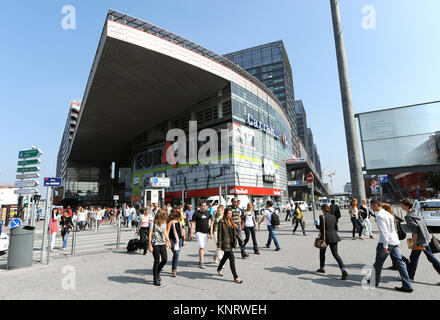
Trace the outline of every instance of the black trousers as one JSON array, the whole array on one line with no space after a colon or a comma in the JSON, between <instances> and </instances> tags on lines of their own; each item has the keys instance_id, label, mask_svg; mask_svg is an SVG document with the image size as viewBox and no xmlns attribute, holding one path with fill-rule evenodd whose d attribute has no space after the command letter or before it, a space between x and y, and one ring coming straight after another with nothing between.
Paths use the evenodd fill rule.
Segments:
<instances>
[{"instance_id":1,"label":"black trousers","mask_svg":"<svg viewBox=\"0 0 440 320\"><path fill-rule=\"evenodd\" d=\"M353 223L353 227L352 234L354 239L356 231L360 232L359 233L359 237L363 236L362 235L362 232L364 227L363 223L357 218L352 217L351 219L352 225Z\"/></svg>"},{"instance_id":2,"label":"black trousers","mask_svg":"<svg viewBox=\"0 0 440 320\"><path fill-rule=\"evenodd\" d=\"M159 274L167 262L167 252L166 245L153 245L153 255L154 259L153 270L153 277L155 281L158 279Z\"/></svg>"},{"instance_id":3,"label":"black trousers","mask_svg":"<svg viewBox=\"0 0 440 320\"><path fill-rule=\"evenodd\" d=\"M346 267L344 265L344 264L341 258L338 253L338 243L331 243L327 245L330 247L331 252L333 256L337 262L341 270ZM325 265L325 260L326 248L322 249L320 249L320 268L323 269Z\"/></svg>"},{"instance_id":4,"label":"black trousers","mask_svg":"<svg viewBox=\"0 0 440 320\"><path fill-rule=\"evenodd\" d=\"M230 261L230 265L234 280L238 278L235 265L235 258L232 251L224 251L224 254L222 259L217 269L220 272L226 262L227 259L231 260Z\"/></svg>"},{"instance_id":5,"label":"black trousers","mask_svg":"<svg viewBox=\"0 0 440 320\"><path fill-rule=\"evenodd\" d=\"M259 250L256 238L256 232L255 227L245 227L245 238L243 246L245 247L248 242L250 239L250 235L252 236L253 246L254 251L256 254Z\"/></svg>"},{"instance_id":6,"label":"black trousers","mask_svg":"<svg viewBox=\"0 0 440 320\"><path fill-rule=\"evenodd\" d=\"M144 253L146 253L148 248L147 244L148 242L147 237L148 239L149 233L149 227L141 227L139 231L141 244L141 248L144 249Z\"/></svg>"},{"instance_id":7,"label":"black trousers","mask_svg":"<svg viewBox=\"0 0 440 320\"><path fill-rule=\"evenodd\" d=\"M295 218L295 225L293 231L294 232L296 232L297 229L299 224L300 224L302 229L303 233L305 233L305 224L303 220L301 219L299 219Z\"/></svg>"}]
</instances>

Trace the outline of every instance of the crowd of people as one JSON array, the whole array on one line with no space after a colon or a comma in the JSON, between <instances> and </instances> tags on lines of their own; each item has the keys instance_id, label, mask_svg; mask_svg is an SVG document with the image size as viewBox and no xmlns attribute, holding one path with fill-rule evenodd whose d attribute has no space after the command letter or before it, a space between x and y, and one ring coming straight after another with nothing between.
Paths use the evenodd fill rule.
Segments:
<instances>
[{"instance_id":1,"label":"crowd of people","mask_svg":"<svg viewBox=\"0 0 440 320\"><path fill-rule=\"evenodd\" d=\"M174 278L178 276L179 255L187 240L197 240L199 263L200 269L205 269L205 256L209 243L215 243L209 250L214 251L213 259L217 266L217 274L222 277L224 266L228 259L234 282L239 284L243 282L238 276L233 250L239 247L242 259L249 258L246 247L252 237L253 254L260 255L256 234L262 223L266 222L268 236L265 247L270 248L273 239L276 251L281 251L281 246L277 238L276 232L280 227L280 218L271 201L267 201L261 220L251 202L243 209L238 198L233 198L230 206L219 205L215 211L212 205L203 200L195 211L190 203L184 211L183 205L173 207L169 205L161 209L156 202L149 207L138 210L129 205L125 209L79 207L74 213L69 207L61 213L55 207L52 212L51 235L50 247L52 252L56 233L61 232L63 239L63 250L66 249L68 236L73 229L80 232L88 229L97 228L103 223L113 224L119 218L126 228L136 229L140 237L140 248L145 256L149 251L153 256L153 283L157 286L161 285L160 274L168 260L167 247L172 253L171 273ZM407 232L412 234L411 254L409 258L403 257L400 250L400 236L398 232L398 226L402 220L394 215L391 205L373 199L368 207L364 199L359 207L356 198L350 203L349 214L353 226L352 239L365 239L364 234L374 240L370 219L372 216L376 220L380 236L376 250L376 255L372 277L375 287L379 286L383 265L387 257L391 256L393 264L392 268L399 272L402 283L396 290L404 292L413 292L412 282L414 278L422 251L436 271L440 274L440 263L435 257L430 246L432 238L420 213L414 207L411 199L402 199L401 208L407 213L405 217ZM338 234L338 223L341 216L340 208L332 201L331 205L324 204L321 208L322 214L315 222L315 226L319 231L319 237L314 241L318 244L320 266L317 273L325 273L325 255L328 246L342 273L341 280L346 280L349 276L343 261L338 252L338 244L341 240ZM292 218L293 234L299 225L305 234L304 216L299 204L288 201L286 221Z\"/></svg>"}]
</instances>

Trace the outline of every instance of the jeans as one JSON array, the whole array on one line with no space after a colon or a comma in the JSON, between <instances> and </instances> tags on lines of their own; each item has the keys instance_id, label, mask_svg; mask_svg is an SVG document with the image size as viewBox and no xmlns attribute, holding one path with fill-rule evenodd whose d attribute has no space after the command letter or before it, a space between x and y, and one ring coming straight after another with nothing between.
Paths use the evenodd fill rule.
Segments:
<instances>
[{"instance_id":1,"label":"jeans","mask_svg":"<svg viewBox=\"0 0 440 320\"><path fill-rule=\"evenodd\" d=\"M63 236L63 244L62 248L65 249L67 248L68 238L68 237L70 233L71 232L66 232Z\"/></svg>"},{"instance_id":2,"label":"jeans","mask_svg":"<svg viewBox=\"0 0 440 320\"><path fill-rule=\"evenodd\" d=\"M338 243L331 243L327 245L330 247L331 252L333 256L337 262L342 272L346 271L345 268L344 264L341 258L338 253ZM323 269L324 269L325 265L325 255L327 247L322 249L320 249L320 268Z\"/></svg>"},{"instance_id":3,"label":"jeans","mask_svg":"<svg viewBox=\"0 0 440 320\"><path fill-rule=\"evenodd\" d=\"M224 251L224 254L217 269L217 271L221 271L228 258L230 260L230 264L231 270L233 274L234 280L238 278L235 265L235 258L232 251Z\"/></svg>"},{"instance_id":4,"label":"jeans","mask_svg":"<svg viewBox=\"0 0 440 320\"><path fill-rule=\"evenodd\" d=\"M171 249L173 253L172 264L172 271L176 271L178 266L178 262L180 251L181 247L182 249L183 242L183 238L179 239L179 250L174 250L174 247L176 243L176 241L172 239L170 239L171 245Z\"/></svg>"},{"instance_id":5,"label":"jeans","mask_svg":"<svg viewBox=\"0 0 440 320\"><path fill-rule=\"evenodd\" d=\"M353 229L352 234L354 239L356 231L360 232L359 233L359 237L361 237L364 226L360 219L352 217L351 220L351 221L353 225Z\"/></svg>"},{"instance_id":6,"label":"jeans","mask_svg":"<svg viewBox=\"0 0 440 320\"><path fill-rule=\"evenodd\" d=\"M242 257L246 256L245 248L244 245L239 245ZM239 224L235 224L239 227L238 228L237 232L240 238L242 238L242 233L241 226Z\"/></svg>"},{"instance_id":7,"label":"jeans","mask_svg":"<svg viewBox=\"0 0 440 320\"><path fill-rule=\"evenodd\" d=\"M428 260L433 266L436 271L440 274L440 262L435 258L429 245L425 247L424 246L425 250L412 250L410 257L410 261L408 267L408 272L410 279L414 279L414 278L418 264L418 261L420 256L422 252L425 254Z\"/></svg>"},{"instance_id":8,"label":"jeans","mask_svg":"<svg viewBox=\"0 0 440 320\"><path fill-rule=\"evenodd\" d=\"M0 221L0 236L2 232L2 229L3 221Z\"/></svg>"},{"instance_id":9,"label":"jeans","mask_svg":"<svg viewBox=\"0 0 440 320\"><path fill-rule=\"evenodd\" d=\"M153 270L153 275L154 281L157 281L160 273L167 262L167 252L166 245L153 245L153 255L154 259Z\"/></svg>"},{"instance_id":10,"label":"jeans","mask_svg":"<svg viewBox=\"0 0 440 320\"><path fill-rule=\"evenodd\" d=\"M285 221L289 221L292 216L291 211L292 210L286 210L286 216Z\"/></svg>"},{"instance_id":11,"label":"jeans","mask_svg":"<svg viewBox=\"0 0 440 320\"><path fill-rule=\"evenodd\" d=\"M250 234L252 237L253 245L253 249L255 253L259 252L259 250L256 238L256 231L255 226L253 227L245 227L245 233L246 237L243 246L245 247L248 242L250 239Z\"/></svg>"},{"instance_id":12,"label":"jeans","mask_svg":"<svg viewBox=\"0 0 440 320\"><path fill-rule=\"evenodd\" d=\"M402 259L401 253L400 249L398 245L394 246L388 246L389 255L391 255L391 259L393 260L393 264L397 266L402 282L403 288L408 288L412 289L412 287L408 273L405 265ZM388 254L385 254L383 244L379 243L377 246L376 258L375 262L373 266L374 267L376 280L375 282L376 288L380 282L381 273L384 263L388 256Z\"/></svg>"},{"instance_id":13,"label":"jeans","mask_svg":"<svg viewBox=\"0 0 440 320\"><path fill-rule=\"evenodd\" d=\"M276 236L275 229L273 226L269 225L267 225L267 229L269 233L269 237L266 246L269 247L270 247L272 239L274 240L275 245L277 249L280 249L280 246Z\"/></svg>"},{"instance_id":14,"label":"jeans","mask_svg":"<svg viewBox=\"0 0 440 320\"><path fill-rule=\"evenodd\" d=\"M305 233L305 222L301 219L299 219L295 218L295 226L293 230L293 233L295 233L297 229L299 224L300 224L304 235ZM293 221L292 222L293 224Z\"/></svg>"}]
</instances>

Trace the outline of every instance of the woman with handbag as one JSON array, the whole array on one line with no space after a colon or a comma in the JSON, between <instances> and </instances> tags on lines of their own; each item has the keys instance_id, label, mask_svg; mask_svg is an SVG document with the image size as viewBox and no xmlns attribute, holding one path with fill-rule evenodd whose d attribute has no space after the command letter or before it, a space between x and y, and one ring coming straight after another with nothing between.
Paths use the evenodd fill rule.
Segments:
<instances>
[{"instance_id":1,"label":"woman with handbag","mask_svg":"<svg viewBox=\"0 0 440 320\"><path fill-rule=\"evenodd\" d=\"M224 213L224 217L218 226L217 242L217 246L218 250L223 250L224 254L217 269L218 276L223 276L222 269L225 263L229 258L230 262L230 266L234 278L234 282L240 284L243 282L238 276L236 270L235 263L235 259L232 250L236 248L237 244L237 240L242 241L238 235L232 215L232 208L226 208Z\"/></svg>"},{"instance_id":2,"label":"woman with handbag","mask_svg":"<svg viewBox=\"0 0 440 320\"><path fill-rule=\"evenodd\" d=\"M66 250L67 247L68 237L70 233L74 228L74 226L72 220L67 211L64 211L63 216L61 216L60 223L61 227L62 225L61 233L63 241L62 251Z\"/></svg>"},{"instance_id":3,"label":"woman with handbag","mask_svg":"<svg viewBox=\"0 0 440 320\"><path fill-rule=\"evenodd\" d=\"M296 203L296 206L294 210L294 215L295 219L293 220L292 221L292 225L295 224L293 231L293 233L294 235L298 227L300 224L303 232L304 237L305 236L307 235L305 232L305 224L302 211L300 207L299 203Z\"/></svg>"},{"instance_id":4,"label":"woman with handbag","mask_svg":"<svg viewBox=\"0 0 440 320\"><path fill-rule=\"evenodd\" d=\"M320 273L325 273L325 255L327 247L329 246L333 256L338 263L341 270L342 274L341 280L345 280L348 278L348 274L346 270L343 262L341 258L338 253L338 242L341 240L337 232L338 228L336 217L330 214L331 210L329 205L325 204L321 208L323 214L319 218L319 224L315 227L320 230L320 236L315 242L315 246L320 249L320 268L316 271Z\"/></svg>"},{"instance_id":5,"label":"woman with handbag","mask_svg":"<svg viewBox=\"0 0 440 320\"><path fill-rule=\"evenodd\" d=\"M359 239L364 240L362 234L364 226L362 222L359 218L359 210L357 206L358 203L356 198L355 198L351 201L349 209L349 213L351 217L351 221L353 226L352 234L353 238L352 239L354 240ZM359 234L358 238L355 237L356 230L358 230Z\"/></svg>"},{"instance_id":6,"label":"woman with handbag","mask_svg":"<svg viewBox=\"0 0 440 320\"><path fill-rule=\"evenodd\" d=\"M411 250L410 261L408 267L408 274L410 279L413 280L416 272L420 255L423 252L436 271L440 276L440 261L435 258L430 245L432 238L422 215L414 206L412 199L401 199L401 208L406 212L405 219L407 227L412 234L413 243L411 247L412 251Z\"/></svg>"}]
</instances>

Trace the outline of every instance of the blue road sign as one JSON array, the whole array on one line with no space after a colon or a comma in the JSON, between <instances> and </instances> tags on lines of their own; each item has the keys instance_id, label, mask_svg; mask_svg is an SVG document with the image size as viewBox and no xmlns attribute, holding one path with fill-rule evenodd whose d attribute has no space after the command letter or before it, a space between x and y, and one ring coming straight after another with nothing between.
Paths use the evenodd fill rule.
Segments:
<instances>
[{"instance_id":1,"label":"blue road sign","mask_svg":"<svg viewBox=\"0 0 440 320\"><path fill-rule=\"evenodd\" d=\"M380 183L387 183L388 181L388 176L379 176L379 179Z\"/></svg>"},{"instance_id":2,"label":"blue road sign","mask_svg":"<svg viewBox=\"0 0 440 320\"><path fill-rule=\"evenodd\" d=\"M18 227L22 225L22 223L21 219L17 218L15 218L11 220L10 223L10 228L13 228Z\"/></svg>"},{"instance_id":3,"label":"blue road sign","mask_svg":"<svg viewBox=\"0 0 440 320\"><path fill-rule=\"evenodd\" d=\"M48 177L44 178L44 186L47 187L53 187L53 186L57 187L62 185L62 178L46 178Z\"/></svg>"}]
</instances>

